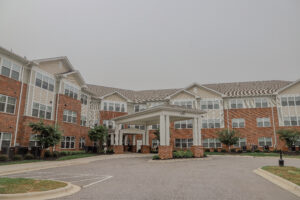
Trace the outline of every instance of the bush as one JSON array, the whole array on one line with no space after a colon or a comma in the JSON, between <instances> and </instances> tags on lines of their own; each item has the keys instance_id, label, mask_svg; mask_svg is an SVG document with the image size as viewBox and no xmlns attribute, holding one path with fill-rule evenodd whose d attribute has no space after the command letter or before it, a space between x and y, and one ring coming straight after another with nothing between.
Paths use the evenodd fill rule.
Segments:
<instances>
[{"instance_id":1,"label":"bush","mask_svg":"<svg viewBox=\"0 0 300 200\"><path fill-rule=\"evenodd\" d=\"M179 150L181 151L177 151L173 152L173 158L192 158L193 156L193 155L192 151L188 150L187 151Z\"/></svg>"},{"instance_id":2,"label":"bush","mask_svg":"<svg viewBox=\"0 0 300 200\"><path fill-rule=\"evenodd\" d=\"M60 154L60 156L64 156L68 155L68 152L64 151L61 151Z\"/></svg>"},{"instance_id":3,"label":"bush","mask_svg":"<svg viewBox=\"0 0 300 200\"><path fill-rule=\"evenodd\" d=\"M59 158L60 157L60 153L58 151L54 151L52 155L54 159L55 158Z\"/></svg>"},{"instance_id":4,"label":"bush","mask_svg":"<svg viewBox=\"0 0 300 200\"><path fill-rule=\"evenodd\" d=\"M189 150L186 151L184 156L186 157L184 158L192 158L193 156L193 152Z\"/></svg>"},{"instance_id":5,"label":"bush","mask_svg":"<svg viewBox=\"0 0 300 200\"><path fill-rule=\"evenodd\" d=\"M239 153L240 153L244 152L241 150L236 151Z\"/></svg>"},{"instance_id":6,"label":"bush","mask_svg":"<svg viewBox=\"0 0 300 200\"><path fill-rule=\"evenodd\" d=\"M32 154L28 153L27 153L24 158L26 160L30 160L34 159L34 156Z\"/></svg>"},{"instance_id":7,"label":"bush","mask_svg":"<svg viewBox=\"0 0 300 200\"><path fill-rule=\"evenodd\" d=\"M0 161L2 161L3 162L8 160L8 156L6 155L0 155Z\"/></svg>"},{"instance_id":8,"label":"bush","mask_svg":"<svg viewBox=\"0 0 300 200\"><path fill-rule=\"evenodd\" d=\"M218 149L214 149L214 152L218 152Z\"/></svg>"},{"instance_id":9,"label":"bush","mask_svg":"<svg viewBox=\"0 0 300 200\"><path fill-rule=\"evenodd\" d=\"M252 153L250 152L252 151L247 149L246 152L248 153Z\"/></svg>"},{"instance_id":10,"label":"bush","mask_svg":"<svg viewBox=\"0 0 300 200\"><path fill-rule=\"evenodd\" d=\"M14 161L18 161L23 159L24 158L20 155L15 155L13 158Z\"/></svg>"},{"instance_id":11,"label":"bush","mask_svg":"<svg viewBox=\"0 0 300 200\"><path fill-rule=\"evenodd\" d=\"M231 149L230 152L235 153L236 153L236 149Z\"/></svg>"},{"instance_id":12,"label":"bush","mask_svg":"<svg viewBox=\"0 0 300 200\"><path fill-rule=\"evenodd\" d=\"M155 155L151 158L154 160L159 160L161 158L157 155Z\"/></svg>"},{"instance_id":13,"label":"bush","mask_svg":"<svg viewBox=\"0 0 300 200\"><path fill-rule=\"evenodd\" d=\"M221 149L221 150L222 153L226 153L227 152L226 149Z\"/></svg>"},{"instance_id":14,"label":"bush","mask_svg":"<svg viewBox=\"0 0 300 200\"><path fill-rule=\"evenodd\" d=\"M258 153L262 152L258 149L257 148L254 152Z\"/></svg>"},{"instance_id":15,"label":"bush","mask_svg":"<svg viewBox=\"0 0 300 200\"><path fill-rule=\"evenodd\" d=\"M205 149L205 152L210 152L210 149Z\"/></svg>"},{"instance_id":16,"label":"bush","mask_svg":"<svg viewBox=\"0 0 300 200\"><path fill-rule=\"evenodd\" d=\"M51 152L48 150L46 150L44 154L44 158L51 158L52 156Z\"/></svg>"},{"instance_id":17,"label":"bush","mask_svg":"<svg viewBox=\"0 0 300 200\"><path fill-rule=\"evenodd\" d=\"M113 154L114 152L114 150L113 149L109 149L105 152L108 154Z\"/></svg>"}]
</instances>

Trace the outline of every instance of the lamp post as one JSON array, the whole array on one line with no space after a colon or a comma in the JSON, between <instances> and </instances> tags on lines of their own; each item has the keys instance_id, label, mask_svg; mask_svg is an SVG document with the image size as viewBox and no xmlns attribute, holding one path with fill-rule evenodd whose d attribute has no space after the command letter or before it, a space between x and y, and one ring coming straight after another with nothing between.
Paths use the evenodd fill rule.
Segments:
<instances>
[{"instance_id":1,"label":"lamp post","mask_svg":"<svg viewBox=\"0 0 300 200\"><path fill-rule=\"evenodd\" d=\"M282 167L284 166L284 160L282 158L282 150L280 150L280 157L279 162L279 166Z\"/></svg>"}]
</instances>

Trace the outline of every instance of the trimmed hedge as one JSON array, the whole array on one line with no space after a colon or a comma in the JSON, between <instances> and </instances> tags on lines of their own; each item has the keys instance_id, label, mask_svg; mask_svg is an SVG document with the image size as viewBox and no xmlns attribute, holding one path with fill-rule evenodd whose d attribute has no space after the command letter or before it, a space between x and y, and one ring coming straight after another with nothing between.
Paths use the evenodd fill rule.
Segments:
<instances>
[{"instance_id":1,"label":"trimmed hedge","mask_svg":"<svg viewBox=\"0 0 300 200\"><path fill-rule=\"evenodd\" d=\"M8 156L6 155L0 155L0 161L4 161L3 162L8 160Z\"/></svg>"},{"instance_id":2,"label":"trimmed hedge","mask_svg":"<svg viewBox=\"0 0 300 200\"><path fill-rule=\"evenodd\" d=\"M173 152L173 158L191 158L193 157L193 153L189 150L186 151L181 150Z\"/></svg>"},{"instance_id":3,"label":"trimmed hedge","mask_svg":"<svg viewBox=\"0 0 300 200\"><path fill-rule=\"evenodd\" d=\"M34 159L34 156L32 154L28 153L27 153L24 158L26 160L30 160Z\"/></svg>"},{"instance_id":4,"label":"trimmed hedge","mask_svg":"<svg viewBox=\"0 0 300 200\"><path fill-rule=\"evenodd\" d=\"M151 158L154 160L159 160L161 158L157 155L155 155Z\"/></svg>"},{"instance_id":5,"label":"trimmed hedge","mask_svg":"<svg viewBox=\"0 0 300 200\"><path fill-rule=\"evenodd\" d=\"M15 155L13 158L14 161L19 161L23 159L24 158L20 155Z\"/></svg>"}]
</instances>

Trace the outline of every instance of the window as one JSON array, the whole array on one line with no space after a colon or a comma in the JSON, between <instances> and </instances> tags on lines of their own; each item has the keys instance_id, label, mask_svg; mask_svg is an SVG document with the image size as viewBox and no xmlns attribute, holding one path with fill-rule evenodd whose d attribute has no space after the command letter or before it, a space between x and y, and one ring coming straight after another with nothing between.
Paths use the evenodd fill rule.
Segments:
<instances>
[{"instance_id":1,"label":"window","mask_svg":"<svg viewBox=\"0 0 300 200\"><path fill-rule=\"evenodd\" d=\"M79 149L83 149L85 146L85 138L83 137L81 137L79 143Z\"/></svg>"},{"instance_id":2,"label":"window","mask_svg":"<svg viewBox=\"0 0 300 200\"><path fill-rule=\"evenodd\" d=\"M83 94L81 94L81 104L87 105L87 99L88 99L87 95Z\"/></svg>"},{"instance_id":3,"label":"window","mask_svg":"<svg viewBox=\"0 0 300 200\"><path fill-rule=\"evenodd\" d=\"M120 102L103 102L103 110L106 111L124 112L125 112L125 104Z\"/></svg>"},{"instance_id":4,"label":"window","mask_svg":"<svg viewBox=\"0 0 300 200\"><path fill-rule=\"evenodd\" d=\"M255 107L258 108L264 108L268 107L268 100L265 98L256 98L255 101Z\"/></svg>"},{"instance_id":5,"label":"window","mask_svg":"<svg viewBox=\"0 0 300 200\"><path fill-rule=\"evenodd\" d=\"M260 137L262 138L258 138L258 143L260 147L268 146L271 147L272 145L272 138L270 137Z\"/></svg>"},{"instance_id":6,"label":"window","mask_svg":"<svg viewBox=\"0 0 300 200\"><path fill-rule=\"evenodd\" d=\"M81 116L80 125L82 126L86 126L87 124L87 117L85 116Z\"/></svg>"},{"instance_id":7,"label":"window","mask_svg":"<svg viewBox=\"0 0 300 200\"><path fill-rule=\"evenodd\" d=\"M159 140L157 139L153 139L152 142L152 148L157 148L159 145Z\"/></svg>"},{"instance_id":8,"label":"window","mask_svg":"<svg viewBox=\"0 0 300 200\"><path fill-rule=\"evenodd\" d=\"M221 120L219 119L209 119L207 120L202 120L202 128L220 128L221 126Z\"/></svg>"},{"instance_id":9,"label":"window","mask_svg":"<svg viewBox=\"0 0 300 200\"><path fill-rule=\"evenodd\" d=\"M222 145L218 138L208 138L204 139L202 143L204 148L221 148L222 146Z\"/></svg>"},{"instance_id":10,"label":"window","mask_svg":"<svg viewBox=\"0 0 300 200\"><path fill-rule=\"evenodd\" d=\"M285 117L283 118L284 124L284 126L300 126L300 116L296 117L297 116L292 116L290 117Z\"/></svg>"},{"instance_id":11,"label":"window","mask_svg":"<svg viewBox=\"0 0 300 200\"><path fill-rule=\"evenodd\" d=\"M193 144L193 139L191 138L189 139L175 139L175 147L178 148L190 148Z\"/></svg>"},{"instance_id":12,"label":"window","mask_svg":"<svg viewBox=\"0 0 300 200\"><path fill-rule=\"evenodd\" d=\"M103 120L103 126L107 127L109 129L114 129L115 127L115 122L111 120Z\"/></svg>"},{"instance_id":13,"label":"window","mask_svg":"<svg viewBox=\"0 0 300 200\"><path fill-rule=\"evenodd\" d=\"M233 146L238 147L243 148L241 147L246 146L246 138L239 138L238 142L236 142L238 143Z\"/></svg>"},{"instance_id":14,"label":"window","mask_svg":"<svg viewBox=\"0 0 300 200\"><path fill-rule=\"evenodd\" d=\"M139 112L145 110L146 110L147 106L144 104L138 104L140 105L136 105L135 104L134 109L135 112Z\"/></svg>"},{"instance_id":15,"label":"window","mask_svg":"<svg viewBox=\"0 0 300 200\"><path fill-rule=\"evenodd\" d=\"M281 105L284 106L299 106L300 104L300 96L290 96L288 97L281 97Z\"/></svg>"},{"instance_id":16,"label":"window","mask_svg":"<svg viewBox=\"0 0 300 200\"><path fill-rule=\"evenodd\" d=\"M11 133L1 132L0 133L0 148L1 152L8 152L8 149L10 146L12 135Z\"/></svg>"},{"instance_id":17,"label":"window","mask_svg":"<svg viewBox=\"0 0 300 200\"><path fill-rule=\"evenodd\" d=\"M256 119L257 123L257 127L270 127L271 126L270 119L271 118L258 118Z\"/></svg>"},{"instance_id":18,"label":"window","mask_svg":"<svg viewBox=\"0 0 300 200\"><path fill-rule=\"evenodd\" d=\"M54 90L54 79L42 74L38 72L36 72L36 76L35 83L36 86L53 92Z\"/></svg>"},{"instance_id":19,"label":"window","mask_svg":"<svg viewBox=\"0 0 300 200\"><path fill-rule=\"evenodd\" d=\"M232 128L244 128L245 126L245 120L241 118L239 119L232 119Z\"/></svg>"},{"instance_id":20,"label":"window","mask_svg":"<svg viewBox=\"0 0 300 200\"><path fill-rule=\"evenodd\" d=\"M236 109L243 108L243 103L242 99L234 99L230 100L230 108L232 109Z\"/></svg>"},{"instance_id":21,"label":"window","mask_svg":"<svg viewBox=\"0 0 300 200\"><path fill-rule=\"evenodd\" d=\"M50 106L45 106L45 105L33 102L32 115L33 117L37 117L43 119L49 119L49 120L51 119L52 111L52 107Z\"/></svg>"},{"instance_id":22,"label":"window","mask_svg":"<svg viewBox=\"0 0 300 200\"><path fill-rule=\"evenodd\" d=\"M61 142L61 148L66 149L74 149L75 147L75 136L63 136Z\"/></svg>"},{"instance_id":23,"label":"window","mask_svg":"<svg viewBox=\"0 0 300 200\"><path fill-rule=\"evenodd\" d=\"M220 107L220 101L218 100L201 100L200 103L201 110L215 109L219 109Z\"/></svg>"},{"instance_id":24,"label":"window","mask_svg":"<svg viewBox=\"0 0 300 200\"><path fill-rule=\"evenodd\" d=\"M76 99L78 98L79 90L76 88L67 84L68 83L64 83L64 93L65 95L70 97Z\"/></svg>"},{"instance_id":25,"label":"window","mask_svg":"<svg viewBox=\"0 0 300 200\"><path fill-rule=\"evenodd\" d=\"M30 137L29 143L29 147L37 147L41 146L40 140L39 139L39 135L35 134L32 134Z\"/></svg>"},{"instance_id":26,"label":"window","mask_svg":"<svg viewBox=\"0 0 300 200\"><path fill-rule=\"evenodd\" d=\"M3 112L13 114L15 113L16 102L16 98L7 96L5 95L1 95L0 93L0 112Z\"/></svg>"},{"instance_id":27,"label":"window","mask_svg":"<svg viewBox=\"0 0 300 200\"><path fill-rule=\"evenodd\" d=\"M174 122L175 129L180 129L193 128L193 120L185 120L183 121L178 121Z\"/></svg>"},{"instance_id":28,"label":"window","mask_svg":"<svg viewBox=\"0 0 300 200\"><path fill-rule=\"evenodd\" d=\"M159 124L154 124L156 125L152 125L151 128L151 129L156 130L158 130L160 126Z\"/></svg>"},{"instance_id":29,"label":"window","mask_svg":"<svg viewBox=\"0 0 300 200\"><path fill-rule=\"evenodd\" d=\"M186 107L184 108L192 109L193 107L193 101L188 100L186 101L174 101L173 104L179 106Z\"/></svg>"},{"instance_id":30,"label":"window","mask_svg":"<svg viewBox=\"0 0 300 200\"><path fill-rule=\"evenodd\" d=\"M77 121L77 113L73 111L68 110L64 110L63 115L63 121L65 122L72 123L76 123Z\"/></svg>"},{"instance_id":31,"label":"window","mask_svg":"<svg viewBox=\"0 0 300 200\"><path fill-rule=\"evenodd\" d=\"M19 79L21 68L20 66L16 64L11 62L10 60L4 59L3 60L1 67L1 75L11 78L18 81Z\"/></svg>"}]
</instances>

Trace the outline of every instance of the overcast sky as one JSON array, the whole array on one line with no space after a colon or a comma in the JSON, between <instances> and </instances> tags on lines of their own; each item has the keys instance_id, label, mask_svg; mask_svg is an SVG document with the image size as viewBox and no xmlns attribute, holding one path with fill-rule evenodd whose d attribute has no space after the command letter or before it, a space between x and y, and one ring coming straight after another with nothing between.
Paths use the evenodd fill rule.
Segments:
<instances>
[{"instance_id":1,"label":"overcast sky","mask_svg":"<svg viewBox=\"0 0 300 200\"><path fill-rule=\"evenodd\" d=\"M75 68L79 70L87 83L130 89L142 89L177 88L185 87L194 82L203 83L230 82L260 80L295 80L300 78L300 0L211 0L204 1L196 0L101 0L84 0L80 1L70 0L56 0L27 1L0 0L0 45L30 59L34 59L61 56L67 56Z\"/></svg>"}]
</instances>

